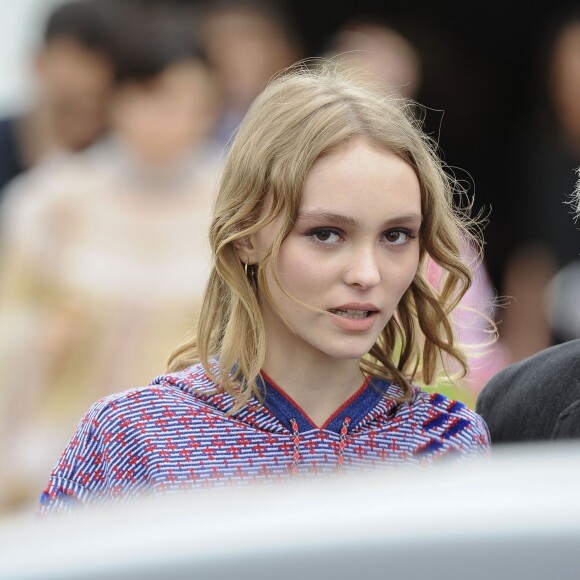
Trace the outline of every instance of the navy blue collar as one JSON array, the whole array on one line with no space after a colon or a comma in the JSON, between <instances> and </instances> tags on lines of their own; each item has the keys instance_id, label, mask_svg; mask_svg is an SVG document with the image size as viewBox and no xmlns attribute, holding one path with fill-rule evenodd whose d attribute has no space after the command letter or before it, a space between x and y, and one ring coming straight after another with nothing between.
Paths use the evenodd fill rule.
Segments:
<instances>
[{"instance_id":1,"label":"navy blue collar","mask_svg":"<svg viewBox=\"0 0 580 580\"><path fill-rule=\"evenodd\" d=\"M280 387L267 375L263 371L258 385L265 391L264 405L289 431L293 431L291 420L295 420L298 426L299 432L303 432L318 429L340 433L342 427L346 418L350 418L349 430L353 429L377 404L384 395L389 384L382 381L373 382L368 378L358 391L354 394L337 409L321 427L316 426L303 409Z\"/></svg>"}]
</instances>

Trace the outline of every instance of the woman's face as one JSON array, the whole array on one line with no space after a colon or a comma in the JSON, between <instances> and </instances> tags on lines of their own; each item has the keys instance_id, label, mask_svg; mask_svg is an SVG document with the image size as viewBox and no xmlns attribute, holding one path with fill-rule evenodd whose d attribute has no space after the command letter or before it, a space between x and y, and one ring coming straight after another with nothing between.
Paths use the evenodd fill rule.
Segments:
<instances>
[{"instance_id":1,"label":"woman's face","mask_svg":"<svg viewBox=\"0 0 580 580\"><path fill-rule=\"evenodd\" d=\"M402 296L414 278L419 262L419 231L421 223L421 202L419 182L411 166L393 153L370 146L358 138L347 143L315 162L306 179L297 221L281 246L276 266L281 285L293 298L319 310L314 311L302 306L287 296L275 282L271 266L266 273L273 303L267 302L263 293L259 294L269 351L278 348L289 355L315 359L358 359L369 351L393 314ZM281 225L280 217L251 238L251 254L241 258L258 263L270 247Z\"/></svg>"}]
</instances>

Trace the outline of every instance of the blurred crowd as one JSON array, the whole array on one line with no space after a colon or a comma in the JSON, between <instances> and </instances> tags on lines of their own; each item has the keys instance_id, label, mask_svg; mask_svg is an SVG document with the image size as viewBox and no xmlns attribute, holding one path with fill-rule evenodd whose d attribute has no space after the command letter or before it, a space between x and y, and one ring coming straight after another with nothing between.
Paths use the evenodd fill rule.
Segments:
<instances>
[{"instance_id":1,"label":"blurred crowd","mask_svg":"<svg viewBox=\"0 0 580 580\"><path fill-rule=\"evenodd\" d=\"M224 154L240 120L269 78L302 58L320 56L333 58L350 68L364 70L381 79L387 92L416 99L425 73L424 54L402 32L379 18L351 18L335 31L320 54L307 54L300 33L283 6L274 2L219 0L204 3L143 0L75 0L57 5L45 23L42 43L33 56L37 93L30 109L0 119L0 511L33 503L83 411L97 398L133 386L145 384L164 370L168 353L194 328L208 271L209 250L206 233ZM516 233L500 288L494 285L476 248L465 247L476 268L475 282L456 321L461 339L473 348L472 371L454 395L472 405L480 389L496 371L555 342L580 337L580 235L564 202L575 185L575 168L580 165L580 11L556 26L546 54L543 104L514 145L515 195L527 200L510 226ZM499 321L500 339L493 347L477 348L491 339L485 315ZM429 279L436 285L440 276L436 264L429 264ZM497 295L508 297L501 308L493 307Z\"/></svg>"}]
</instances>

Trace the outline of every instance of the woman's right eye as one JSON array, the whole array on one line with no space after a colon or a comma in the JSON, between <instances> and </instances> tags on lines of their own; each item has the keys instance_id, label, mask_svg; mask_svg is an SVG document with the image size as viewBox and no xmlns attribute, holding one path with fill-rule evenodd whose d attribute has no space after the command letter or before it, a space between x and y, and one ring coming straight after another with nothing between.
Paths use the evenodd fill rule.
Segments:
<instances>
[{"instance_id":1,"label":"woman's right eye","mask_svg":"<svg viewBox=\"0 0 580 580\"><path fill-rule=\"evenodd\" d=\"M309 232L308 235L314 239L317 243L328 244L332 244L340 241L341 237L340 233L335 230L329 229L317 229Z\"/></svg>"}]
</instances>

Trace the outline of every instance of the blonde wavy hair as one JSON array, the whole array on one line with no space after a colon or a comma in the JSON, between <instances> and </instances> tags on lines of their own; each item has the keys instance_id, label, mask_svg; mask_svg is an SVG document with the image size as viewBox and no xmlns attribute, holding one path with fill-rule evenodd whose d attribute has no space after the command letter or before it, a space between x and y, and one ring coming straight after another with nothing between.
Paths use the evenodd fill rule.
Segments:
<instances>
[{"instance_id":1,"label":"blonde wavy hair","mask_svg":"<svg viewBox=\"0 0 580 580\"><path fill-rule=\"evenodd\" d=\"M378 88L345 75L337 66L328 63L314 70L297 67L274 79L255 100L233 140L225 165L210 230L210 239L214 262L206 289L196 336L172 353L168 365L170 373L201 361L211 379L238 400L236 410L242 408L253 395L260 396L258 378L266 353L265 331L258 301L258 289L269 296L265 274L268 261L275 265L280 246L292 228L298 212L305 178L315 161L350 139L361 138L376 147L395 153L414 168L420 184L423 221L419 234L420 267L392 317L368 354L359 361L365 374L397 382L404 391L403 400L410 395L409 382L417 380L430 385L450 358L465 376L467 372L466 355L456 342L450 315L471 284L471 269L461 256L461 248L474 239L469 229L470 221L465 211L453 207L454 181L444 170L433 143L422 131L411 101L384 95ZM284 224L268 253L248 276L234 246L234 242L246 239L280 215ZM429 256L444 272L443 281L436 290L425 278L424 265Z\"/></svg>"}]
</instances>

